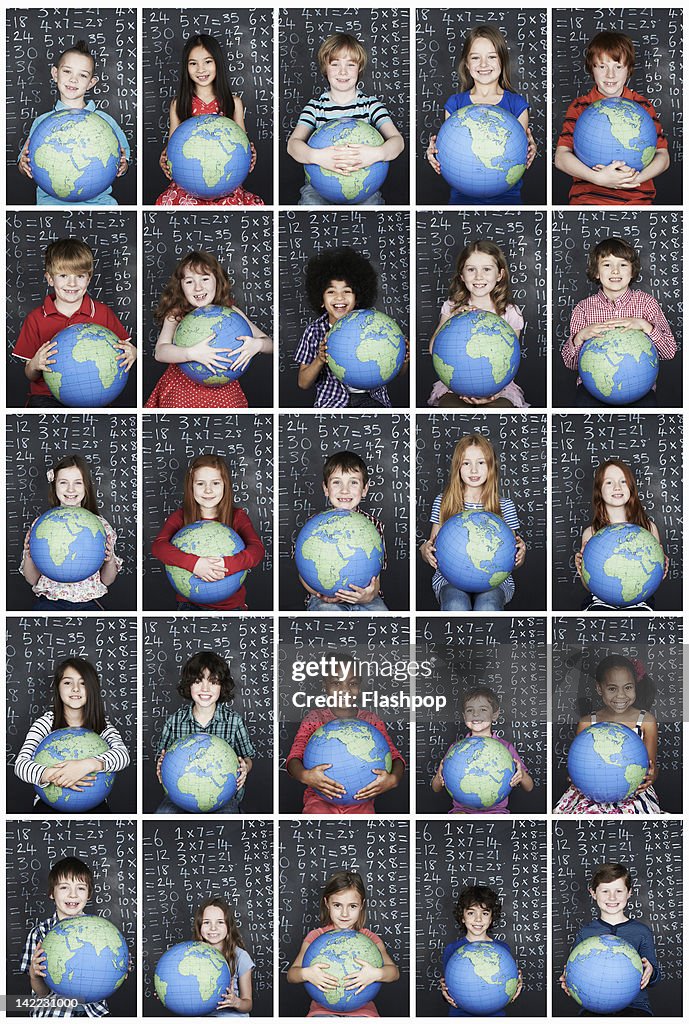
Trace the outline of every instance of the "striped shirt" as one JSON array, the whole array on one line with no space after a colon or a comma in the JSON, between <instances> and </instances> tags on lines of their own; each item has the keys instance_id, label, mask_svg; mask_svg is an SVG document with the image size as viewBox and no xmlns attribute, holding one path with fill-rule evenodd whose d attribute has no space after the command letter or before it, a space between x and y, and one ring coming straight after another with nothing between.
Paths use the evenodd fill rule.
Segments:
<instances>
[{"instance_id":1,"label":"striped shirt","mask_svg":"<svg viewBox=\"0 0 689 1024\"><path fill-rule=\"evenodd\" d=\"M20 967L21 973L28 973L36 947L59 922L57 911L52 917L38 924L30 931L26 941ZM43 1009L34 1009L30 1011L30 1017L69 1017L73 1016L73 1009L66 1007L50 1007ZM88 1017L101 1017L109 1014L108 1004L104 1001L79 1004Z\"/></svg>"},{"instance_id":2,"label":"striped shirt","mask_svg":"<svg viewBox=\"0 0 689 1024\"><path fill-rule=\"evenodd\" d=\"M336 378L326 362L315 381L316 393L315 408L349 407L350 389ZM299 365L310 365L317 357L320 346L330 327L328 313L323 313L320 317L308 325L303 334L295 354L295 362ZM386 386L371 389L369 393L373 399L385 407L392 407Z\"/></svg>"},{"instance_id":3,"label":"striped shirt","mask_svg":"<svg viewBox=\"0 0 689 1024\"><path fill-rule=\"evenodd\" d=\"M320 97L311 99L301 112L297 123L306 125L314 131L329 121L348 117L366 121L379 131L380 126L392 119L384 104L377 97L357 95L352 102L344 104L335 104L327 90Z\"/></svg>"}]
</instances>

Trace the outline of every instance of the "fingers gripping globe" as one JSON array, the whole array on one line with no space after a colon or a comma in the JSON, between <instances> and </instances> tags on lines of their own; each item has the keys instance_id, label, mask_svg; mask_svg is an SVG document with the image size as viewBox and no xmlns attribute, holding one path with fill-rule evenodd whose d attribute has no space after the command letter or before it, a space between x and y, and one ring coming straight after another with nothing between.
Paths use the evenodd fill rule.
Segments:
<instances>
[{"instance_id":1,"label":"fingers gripping globe","mask_svg":"<svg viewBox=\"0 0 689 1024\"><path fill-rule=\"evenodd\" d=\"M625 607L645 601L655 593L663 578L665 562L662 546L650 532L635 524L619 523L606 526L594 534L584 548L582 558L582 579L591 592L602 601L615 607Z\"/></svg>"},{"instance_id":2,"label":"fingers gripping globe","mask_svg":"<svg viewBox=\"0 0 689 1024\"><path fill-rule=\"evenodd\" d=\"M226 197L242 184L248 174L251 161L251 151L249 141L244 131L232 120L224 116L209 114L191 117L181 122L170 137L167 148L167 155L174 181L192 195L201 199L214 200Z\"/></svg>"},{"instance_id":3,"label":"fingers gripping globe","mask_svg":"<svg viewBox=\"0 0 689 1024\"><path fill-rule=\"evenodd\" d=\"M37 763L49 767L67 761L98 757L110 750L107 742L95 732L81 727L70 727L55 730L39 742L32 759ZM40 798L47 804L57 810L74 813L82 813L92 809L107 799L115 780L115 772L100 771L95 774L94 785L83 787L82 792L50 783L34 787Z\"/></svg>"},{"instance_id":4,"label":"fingers gripping globe","mask_svg":"<svg viewBox=\"0 0 689 1024\"><path fill-rule=\"evenodd\" d=\"M451 746L443 761L443 778L448 791L455 801L461 805L477 809L489 809L504 800L511 792L510 781L516 770L514 760L504 745L493 737L466 737Z\"/></svg>"},{"instance_id":5,"label":"fingers gripping globe","mask_svg":"<svg viewBox=\"0 0 689 1024\"><path fill-rule=\"evenodd\" d=\"M586 796L598 803L617 803L631 796L644 781L649 767L648 753L641 737L633 730L624 725L610 722L598 722L589 726L576 735L571 744L568 756L568 773L575 786Z\"/></svg>"},{"instance_id":6,"label":"fingers gripping globe","mask_svg":"<svg viewBox=\"0 0 689 1024\"><path fill-rule=\"evenodd\" d=\"M380 989L380 983L374 981L359 992L345 987L347 976L357 973L361 968L360 959L374 967L383 967L383 959L379 948L369 937L351 929L328 931L312 941L305 952L302 963L305 968L315 964L324 965L328 974L338 981L337 987L323 991L310 982L305 982L305 987L312 999L322 1006L334 1012L355 1012L375 997Z\"/></svg>"},{"instance_id":7,"label":"fingers gripping globe","mask_svg":"<svg viewBox=\"0 0 689 1024\"><path fill-rule=\"evenodd\" d=\"M164 1006L173 1013L185 1016L197 1016L213 1014L231 982L231 975L228 963L221 953L205 942L188 941L177 944L166 951L157 963L154 978L155 991Z\"/></svg>"},{"instance_id":8,"label":"fingers gripping globe","mask_svg":"<svg viewBox=\"0 0 689 1024\"><path fill-rule=\"evenodd\" d=\"M325 770L326 775L342 785L346 792L340 797L331 797L319 792L321 797L335 804L352 805L356 803L354 798L359 791L377 779L374 770L392 771L392 757L387 740L376 727L360 719L344 719L328 722L318 728L309 739L304 752L303 761L305 768L310 769L326 763L333 767Z\"/></svg>"},{"instance_id":9,"label":"fingers gripping globe","mask_svg":"<svg viewBox=\"0 0 689 1024\"><path fill-rule=\"evenodd\" d=\"M31 558L41 574L56 582L69 583L79 582L89 578L101 568L105 559L106 533L100 518L84 508L60 506L49 510L41 515L32 526L29 538L29 547Z\"/></svg>"},{"instance_id":10,"label":"fingers gripping globe","mask_svg":"<svg viewBox=\"0 0 689 1024\"><path fill-rule=\"evenodd\" d=\"M53 339L57 347L50 366L43 371L44 380L53 395L61 404L71 407L101 407L111 404L121 393L126 385L128 373L118 361L123 355L117 335L109 329L96 324L74 324L57 333Z\"/></svg>"},{"instance_id":11,"label":"fingers gripping globe","mask_svg":"<svg viewBox=\"0 0 689 1024\"><path fill-rule=\"evenodd\" d=\"M600 99L586 107L576 120L573 136L574 154L588 166L608 165L614 161L622 161L628 166L638 171L644 170L655 156L658 136L653 120L646 110L637 102L619 97Z\"/></svg>"},{"instance_id":12,"label":"fingers gripping globe","mask_svg":"<svg viewBox=\"0 0 689 1024\"><path fill-rule=\"evenodd\" d=\"M497 1015L513 998L517 989L519 976L517 965L508 950L491 941L470 942L456 950L449 959L445 972L445 980L448 991L455 1002L465 1013L473 1015Z\"/></svg>"},{"instance_id":13,"label":"fingers gripping globe","mask_svg":"<svg viewBox=\"0 0 689 1024\"><path fill-rule=\"evenodd\" d=\"M240 553L245 547L244 542L234 530L222 523L206 520L201 520L181 528L173 537L171 543L181 551L201 557L223 558ZM169 582L176 592L186 599L199 604L215 604L226 600L238 591L247 576L247 570L229 574L218 580L208 582L189 571L169 564L165 569Z\"/></svg>"},{"instance_id":14,"label":"fingers gripping globe","mask_svg":"<svg viewBox=\"0 0 689 1024\"><path fill-rule=\"evenodd\" d=\"M42 943L46 958L46 972L45 981L51 991L60 995L77 999L79 1003L90 1003L108 998L122 985L128 970L129 954L124 937L110 921L101 917L89 915L81 915L59 921L44 938Z\"/></svg>"},{"instance_id":15,"label":"fingers gripping globe","mask_svg":"<svg viewBox=\"0 0 689 1024\"><path fill-rule=\"evenodd\" d=\"M436 148L442 176L451 186L465 194L480 201L502 195L518 183L526 170L528 140L523 127L511 113L495 105L471 104L454 112L443 123L437 135Z\"/></svg>"},{"instance_id":16,"label":"fingers gripping globe","mask_svg":"<svg viewBox=\"0 0 689 1024\"><path fill-rule=\"evenodd\" d=\"M347 589L352 584L363 588L369 585L372 579L380 574L383 562L383 547L381 537L375 525L361 513L344 509L331 509L311 517L299 532L295 547L295 559L298 574L312 590L319 594L333 596L341 589Z\"/></svg>"},{"instance_id":17,"label":"fingers gripping globe","mask_svg":"<svg viewBox=\"0 0 689 1024\"><path fill-rule=\"evenodd\" d=\"M434 338L432 359L434 368L440 380L455 394L475 398L486 398L494 396L509 384L515 377L519 368L521 355L519 341L513 328L500 316L489 311L472 310L451 316L440 328Z\"/></svg>"},{"instance_id":18,"label":"fingers gripping globe","mask_svg":"<svg viewBox=\"0 0 689 1024\"><path fill-rule=\"evenodd\" d=\"M617 1013L626 1008L640 991L643 969L642 961L636 949L624 940L614 935L602 934L584 940L575 946L568 958L564 973L567 989L575 1000L587 1010L597 1014Z\"/></svg>"},{"instance_id":19,"label":"fingers gripping globe","mask_svg":"<svg viewBox=\"0 0 689 1024\"><path fill-rule=\"evenodd\" d=\"M315 164L306 164L305 171L306 179L328 203L350 205L364 203L380 189L387 175L388 162L378 161L367 167L345 174L332 171ZM382 135L368 122L353 118L343 118L328 122L314 131L308 140L309 147L316 149L353 144L380 147L384 142Z\"/></svg>"},{"instance_id":20,"label":"fingers gripping globe","mask_svg":"<svg viewBox=\"0 0 689 1024\"><path fill-rule=\"evenodd\" d=\"M405 339L402 330L392 318L374 309L359 309L346 314L334 323L326 336L328 366L338 380L348 386L361 390L371 390L385 385L397 376L403 365L406 353Z\"/></svg>"},{"instance_id":21,"label":"fingers gripping globe","mask_svg":"<svg viewBox=\"0 0 689 1024\"><path fill-rule=\"evenodd\" d=\"M165 753L160 770L163 786L166 792L175 805L190 813L207 813L216 811L230 801L236 793L239 770L239 760L233 748L221 737L203 732L192 734L175 741Z\"/></svg>"},{"instance_id":22,"label":"fingers gripping globe","mask_svg":"<svg viewBox=\"0 0 689 1024\"><path fill-rule=\"evenodd\" d=\"M76 109L66 109L52 112L39 123L32 133L28 145L28 155L34 180L39 187L54 198L63 202L86 202L107 190L116 178L120 157L120 146L116 135L109 123L96 112Z\"/></svg>"},{"instance_id":23,"label":"fingers gripping globe","mask_svg":"<svg viewBox=\"0 0 689 1024\"><path fill-rule=\"evenodd\" d=\"M439 570L444 578L452 585L468 593L481 593L494 589L507 579L514 568L516 555L516 544L514 534L501 517L487 511L476 510L461 512L451 517L442 525L435 539L435 552Z\"/></svg>"},{"instance_id":24,"label":"fingers gripping globe","mask_svg":"<svg viewBox=\"0 0 689 1024\"><path fill-rule=\"evenodd\" d=\"M230 364L243 343L236 340L240 336L252 336L251 327L243 316L231 308L215 305L210 305L195 310L184 317L176 329L173 342L177 347L190 348L212 335L209 345L216 349L227 348L233 351L218 353L223 358L227 359L231 362L219 369L212 369L197 361L191 360L180 364L180 368L187 377L199 384L209 387L219 387L238 379L248 367L233 370Z\"/></svg>"},{"instance_id":25,"label":"fingers gripping globe","mask_svg":"<svg viewBox=\"0 0 689 1024\"><path fill-rule=\"evenodd\" d=\"M594 398L607 404L622 405L633 403L647 394L656 382L659 366L657 350L648 335L641 331L627 328L613 328L586 341L580 350L578 362L579 372L584 387Z\"/></svg>"}]
</instances>

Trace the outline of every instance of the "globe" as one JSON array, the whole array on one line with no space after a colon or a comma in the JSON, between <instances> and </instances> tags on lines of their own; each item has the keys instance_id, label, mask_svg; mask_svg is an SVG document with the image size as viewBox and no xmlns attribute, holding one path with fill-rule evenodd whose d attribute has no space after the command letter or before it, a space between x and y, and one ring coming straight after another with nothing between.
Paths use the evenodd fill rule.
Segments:
<instances>
[{"instance_id":1,"label":"globe","mask_svg":"<svg viewBox=\"0 0 689 1024\"><path fill-rule=\"evenodd\" d=\"M239 761L232 747L221 737L200 731L178 739L168 748L163 759L160 771L164 789L175 805L190 813L203 813L214 812L231 800L237 790L237 779L239 771Z\"/></svg>"},{"instance_id":2,"label":"globe","mask_svg":"<svg viewBox=\"0 0 689 1024\"><path fill-rule=\"evenodd\" d=\"M615 1013L626 1008L639 993L643 971L641 959L636 949L624 940L612 934L602 934L584 940L576 945L570 954L564 972L567 989L574 999L586 1009L601 1015Z\"/></svg>"},{"instance_id":3,"label":"globe","mask_svg":"<svg viewBox=\"0 0 689 1024\"><path fill-rule=\"evenodd\" d=\"M116 178L120 159L120 146L116 135L109 123L96 112L79 109L65 109L52 112L39 123L31 134L28 145L28 155L34 180L39 187L54 198L63 202L87 202L108 189Z\"/></svg>"},{"instance_id":4,"label":"globe","mask_svg":"<svg viewBox=\"0 0 689 1024\"><path fill-rule=\"evenodd\" d=\"M435 539L435 553L440 573L450 584L468 593L480 593L494 589L507 579L514 567L516 555L515 535L500 516L481 510L461 512L451 517L442 525Z\"/></svg>"},{"instance_id":5,"label":"globe","mask_svg":"<svg viewBox=\"0 0 689 1024\"><path fill-rule=\"evenodd\" d=\"M243 183L248 174L251 161L251 151L249 141L245 133L233 120L223 116L209 114L190 117L179 124L168 141L167 156L174 181L192 195L200 199L215 200L228 196Z\"/></svg>"},{"instance_id":6,"label":"globe","mask_svg":"<svg viewBox=\"0 0 689 1024\"><path fill-rule=\"evenodd\" d=\"M607 722L596 722L577 734L571 744L568 756L568 773L575 786L586 796L598 803L617 803L632 795L645 779L649 766L649 757L643 741L635 731L622 724Z\"/></svg>"},{"instance_id":7,"label":"globe","mask_svg":"<svg viewBox=\"0 0 689 1024\"><path fill-rule=\"evenodd\" d=\"M345 788L345 793L340 798L332 798L320 793L322 798L333 804L354 805L356 794L363 788L377 779L374 770L379 769L390 772L392 768L392 758L388 742L380 731L368 722L356 718L330 721L319 727L308 740L302 760L305 768L309 769L324 764L331 765L324 773Z\"/></svg>"},{"instance_id":8,"label":"globe","mask_svg":"<svg viewBox=\"0 0 689 1024\"><path fill-rule=\"evenodd\" d=\"M118 361L124 353L118 347L121 341L114 332L96 324L75 324L62 330L52 339L57 345L50 367L43 371L43 377L53 396L63 405L73 407L101 407L110 404L116 400L126 385L128 373Z\"/></svg>"},{"instance_id":9,"label":"globe","mask_svg":"<svg viewBox=\"0 0 689 1024\"><path fill-rule=\"evenodd\" d=\"M471 310L451 316L438 330L433 343L433 366L441 381L455 394L475 398L487 398L495 395L510 383L515 377L520 365L520 350L518 338L514 330L502 317L488 311Z\"/></svg>"},{"instance_id":10,"label":"globe","mask_svg":"<svg viewBox=\"0 0 689 1024\"><path fill-rule=\"evenodd\" d=\"M236 532L224 524L209 520L201 520L183 527L173 536L171 543L183 552L201 557L225 557L237 554L245 548L244 542ZM247 570L232 573L217 581L207 582L187 570L173 566L164 566L170 583L177 593L188 600L201 604L216 604L225 601L239 590L247 575Z\"/></svg>"},{"instance_id":11,"label":"globe","mask_svg":"<svg viewBox=\"0 0 689 1024\"><path fill-rule=\"evenodd\" d=\"M227 961L215 948L204 942L186 941L169 948L159 960L155 970L154 983L156 994L166 1008L176 1014L187 1016L197 1016L210 1014L215 1010L231 982L231 974Z\"/></svg>"},{"instance_id":12,"label":"globe","mask_svg":"<svg viewBox=\"0 0 689 1024\"><path fill-rule=\"evenodd\" d=\"M32 759L37 763L49 767L64 761L98 757L109 750L107 742L96 733L88 729L79 727L69 727L55 730L39 742ZM82 813L90 810L107 799L115 779L115 773L110 771L98 771L92 786L86 787L80 792L67 788L63 788L49 783L45 786L37 785L34 788L43 801L57 810L73 813Z\"/></svg>"},{"instance_id":13,"label":"globe","mask_svg":"<svg viewBox=\"0 0 689 1024\"><path fill-rule=\"evenodd\" d=\"M573 136L574 153L586 166L607 165L614 161L621 161L637 171L644 169L656 155L657 133L653 120L646 110L637 102L617 97L600 99L586 107L576 120Z\"/></svg>"},{"instance_id":14,"label":"globe","mask_svg":"<svg viewBox=\"0 0 689 1024\"><path fill-rule=\"evenodd\" d=\"M509 951L492 941L468 942L453 952L445 969L445 981L449 993L457 1005L467 1014L487 1016L497 1014L512 1000L517 989L519 976L517 966Z\"/></svg>"},{"instance_id":15,"label":"globe","mask_svg":"<svg viewBox=\"0 0 689 1024\"><path fill-rule=\"evenodd\" d=\"M627 405L636 401L648 393L656 382L658 371L658 358L657 351L650 338L642 331L626 328L614 328L584 342L579 354L579 372L583 385L591 395L603 403L614 405Z\"/></svg>"},{"instance_id":16,"label":"globe","mask_svg":"<svg viewBox=\"0 0 689 1024\"><path fill-rule=\"evenodd\" d=\"M355 1012L376 996L380 988L380 983L371 983L359 992L345 988L345 977L359 971L361 967L356 960L363 960L375 967L383 967L382 955L376 943L367 936L350 929L328 931L311 942L304 954L302 963L305 968L313 964L327 964L327 973L339 981L338 987L322 991L307 981L304 986L312 999L322 1006L334 1012Z\"/></svg>"},{"instance_id":17,"label":"globe","mask_svg":"<svg viewBox=\"0 0 689 1024\"><path fill-rule=\"evenodd\" d=\"M298 534L295 547L295 561L299 575L309 587L317 593L332 597L339 589L346 589L352 584L365 588L381 571L383 563L383 546L381 537L375 525L361 513L344 509L329 509L310 518Z\"/></svg>"},{"instance_id":18,"label":"globe","mask_svg":"<svg viewBox=\"0 0 689 1024\"><path fill-rule=\"evenodd\" d=\"M221 353L222 358L234 359L234 354L243 344L236 339L240 336L252 336L251 326L242 315L230 308L216 305L210 305L195 310L184 317L177 327L174 337L174 345L186 348L194 346L211 335L210 346L214 348L229 348L234 351ZM179 364L182 371L187 377L199 384L209 387L219 387L238 379L248 367L234 370L228 365L221 369L212 370L199 362L194 360Z\"/></svg>"},{"instance_id":19,"label":"globe","mask_svg":"<svg viewBox=\"0 0 689 1024\"><path fill-rule=\"evenodd\" d=\"M122 985L129 968L129 952L124 938L118 929L110 921L98 916L81 915L59 921L42 940L46 970L45 981L51 991L63 996L77 999L81 1003L95 1002L108 998Z\"/></svg>"},{"instance_id":20,"label":"globe","mask_svg":"<svg viewBox=\"0 0 689 1024\"><path fill-rule=\"evenodd\" d=\"M524 128L511 113L495 105L471 104L454 112L443 123L437 135L436 147L442 175L446 182L464 194L478 200L490 199L505 193L518 183L525 172L528 142Z\"/></svg>"},{"instance_id":21,"label":"globe","mask_svg":"<svg viewBox=\"0 0 689 1024\"><path fill-rule=\"evenodd\" d=\"M83 581L99 571L105 559L106 537L105 529L99 517L82 507L58 506L40 515L31 528L29 539L29 547L31 558L41 574L56 582L71 583Z\"/></svg>"},{"instance_id":22,"label":"globe","mask_svg":"<svg viewBox=\"0 0 689 1024\"><path fill-rule=\"evenodd\" d=\"M352 388L363 390L371 390L389 383L401 370L406 354L405 338L401 329L391 317L374 309L357 309L343 316L332 325L326 337L328 366L339 381Z\"/></svg>"},{"instance_id":23,"label":"globe","mask_svg":"<svg viewBox=\"0 0 689 1024\"><path fill-rule=\"evenodd\" d=\"M511 792L510 781L516 770L514 760L504 745L493 737L466 737L451 746L443 761L443 776L446 788L455 801L464 806L476 809L489 809L504 800Z\"/></svg>"},{"instance_id":24,"label":"globe","mask_svg":"<svg viewBox=\"0 0 689 1024\"><path fill-rule=\"evenodd\" d=\"M662 581L665 561L662 546L650 532L639 526L625 523L607 525L595 533L587 543L583 551L582 577L589 590L602 601L616 607L625 607L647 600L656 590Z\"/></svg>"},{"instance_id":25,"label":"globe","mask_svg":"<svg viewBox=\"0 0 689 1024\"><path fill-rule=\"evenodd\" d=\"M378 161L369 166L348 174L342 174L322 168L316 164L306 164L305 169L306 179L328 203L350 205L364 203L380 189L387 175L388 162ZM314 131L308 140L308 145L315 149L353 144L360 144L377 147L383 145L384 139L374 127L365 121L349 117L329 121Z\"/></svg>"}]
</instances>

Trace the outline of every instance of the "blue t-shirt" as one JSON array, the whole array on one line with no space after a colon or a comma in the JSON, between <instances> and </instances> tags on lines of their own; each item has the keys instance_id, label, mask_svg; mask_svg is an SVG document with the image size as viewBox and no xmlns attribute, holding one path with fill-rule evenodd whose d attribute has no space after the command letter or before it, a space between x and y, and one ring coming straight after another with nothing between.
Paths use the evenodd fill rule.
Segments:
<instances>
[{"instance_id":1,"label":"blue t-shirt","mask_svg":"<svg viewBox=\"0 0 689 1024\"><path fill-rule=\"evenodd\" d=\"M453 953L457 950L468 944L468 939L465 936L451 943L445 948L442 958L442 963L443 973L445 972L448 963ZM448 1004L449 1008L449 1016L458 1017L475 1017L476 1015L454 1007ZM512 955L510 947L505 943L499 940L493 940L496 946L500 946L507 952ZM484 1014L481 1016L487 1016L506 1017L505 1010L492 1014Z\"/></svg>"},{"instance_id":2,"label":"blue t-shirt","mask_svg":"<svg viewBox=\"0 0 689 1024\"><path fill-rule=\"evenodd\" d=\"M574 946L588 938L604 934L616 935L634 947L642 958L646 958L653 967L653 972L648 986L639 992L626 1009L638 1010L648 1015L653 1015L648 994L648 988L654 986L661 978L660 968L658 967L652 929L639 920L629 920L616 925L609 924L599 919L595 919L579 930L574 942ZM580 1015L585 1011L580 1011Z\"/></svg>"}]
</instances>

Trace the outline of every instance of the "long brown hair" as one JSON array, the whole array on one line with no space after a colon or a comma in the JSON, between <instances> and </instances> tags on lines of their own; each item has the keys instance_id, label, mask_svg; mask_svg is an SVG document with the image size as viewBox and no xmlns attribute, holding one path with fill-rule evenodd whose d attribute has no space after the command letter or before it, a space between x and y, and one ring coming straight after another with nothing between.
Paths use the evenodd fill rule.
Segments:
<instances>
[{"instance_id":1,"label":"long brown hair","mask_svg":"<svg viewBox=\"0 0 689 1024\"><path fill-rule=\"evenodd\" d=\"M180 121L187 120L191 115L192 104L195 93L195 87L189 75L188 64L191 51L197 47L201 47L208 52L215 62L216 76L212 85L215 97L218 101L219 113L231 119L234 112L234 98L228 81L226 60L220 44L213 36L206 34L199 34L189 37L184 46L180 66L179 84L176 96L176 112Z\"/></svg>"},{"instance_id":2,"label":"long brown hair","mask_svg":"<svg viewBox=\"0 0 689 1024\"><path fill-rule=\"evenodd\" d=\"M510 78L510 57L506 41L500 30L490 24L472 28L466 35L457 68L461 91L470 91L473 87L474 81L468 71L467 62L469 54L477 38L487 39L494 47L500 61L501 69L499 79L499 86L503 89L511 92L515 91Z\"/></svg>"},{"instance_id":3,"label":"long brown hair","mask_svg":"<svg viewBox=\"0 0 689 1024\"><path fill-rule=\"evenodd\" d=\"M163 290L154 313L155 321L161 322L172 313L177 321L196 308L188 302L183 293L181 282L189 271L212 274L216 281L216 291L213 304L231 308L235 303L230 280L225 270L213 255L202 251L191 251L178 264Z\"/></svg>"},{"instance_id":4,"label":"long brown hair","mask_svg":"<svg viewBox=\"0 0 689 1024\"><path fill-rule=\"evenodd\" d=\"M470 294L461 276L467 260L476 252L490 256L495 262L499 271L502 271L502 276L490 294L491 299L498 315L503 315L512 298L508 265L502 249L492 241L479 239L469 243L458 255L454 273L449 286L449 298L454 306L461 306L469 302Z\"/></svg>"},{"instance_id":5,"label":"long brown hair","mask_svg":"<svg viewBox=\"0 0 689 1024\"><path fill-rule=\"evenodd\" d=\"M70 454L59 460L52 468L53 477L49 482L49 499L51 507L59 507L60 503L55 486L58 474L61 470L69 468L77 468L81 474L84 486L84 496L80 506L95 514L99 515L99 508L94 484L88 464L82 456L77 454Z\"/></svg>"},{"instance_id":6,"label":"long brown hair","mask_svg":"<svg viewBox=\"0 0 689 1024\"><path fill-rule=\"evenodd\" d=\"M72 668L80 675L84 682L86 691L87 699L82 715L82 727L89 729L100 734L106 729L105 713L102 700L99 675L93 665L85 659L78 657L68 657L57 665L53 677L53 729L65 728L67 724L65 717L64 706L59 691L59 685L67 669Z\"/></svg>"},{"instance_id":7,"label":"long brown hair","mask_svg":"<svg viewBox=\"0 0 689 1024\"><path fill-rule=\"evenodd\" d=\"M183 507L184 522L185 526L198 521L203 518L201 514L201 509L195 499L193 491L193 478L195 470L205 468L211 468L219 472L224 485L224 492L223 497L218 507L216 521L232 527L234 509L233 502L231 478L226 464L223 459L213 454L200 455L191 462L185 475L184 484Z\"/></svg>"},{"instance_id":8,"label":"long brown hair","mask_svg":"<svg viewBox=\"0 0 689 1024\"><path fill-rule=\"evenodd\" d=\"M362 901L362 908L354 930L359 930L364 926L366 918L366 890L361 875L357 872L344 870L334 874L327 882L321 894L320 911L320 922L322 927L326 927L332 923L327 903L328 898L338 893L351 888L357 892Z\"/></svg>"},{"instance_id":9,"label":"long brown hair","mask_svg":"<svg viewBox=\"0 0 689 1024\"><path fill-rule=\"evenodd\" d=\"M614 467L619 469L623 474L629 488L630 496L625 508L626 519L628 523L640 526L650 531L651 527L651 521L644 509L639 497L637 485L631 468L624 462L618 459L610 459L598 466L594 474L592 493L593 518L591 526L594 533L610 523L602 493L603 479L608 468Z\"/></svg>"},{"instance_id":10,"label":"long brown hair","mask_svg":"<svg viewBox=\"0 0 689 1024\"><path fill-rule=\"evenodd\" d=\"M478 447L486 459L487 469L487 478L483 488L481 501L484 509L501 516L502 512L499 497L499 469L494 449L490 441L483 435L476 433L464 436L456 445L453 453L448 481L443 492L440 507L440 520L442 524L452 516L463 511L465 507L464 496L464 484L459 473L467 450L472 446Z\"/></svg>"},{"instance_id":11,"label":"long brown hair","mask_svg":"<svg viewBox=\"0 0 689 1024\"><path fill-rule=\"evenodd\" d=\"M203 902L197 909L194 915L193 926L193 940L200 942L205 942L201 933L201 928L205 911L212 906L222 911L227 929L227 933L220 951L228 963L232 975L234 976L237 970L236 953L237 948L247 949L238 927L233 910L224 899L212 897Z\"/></svg>"}]
</instances>

